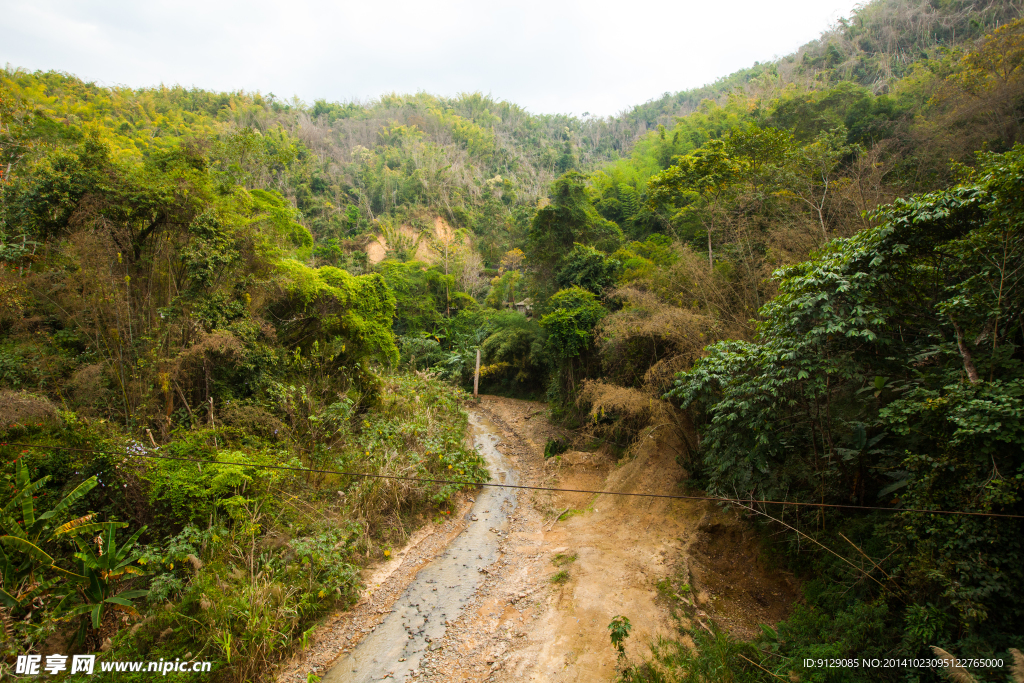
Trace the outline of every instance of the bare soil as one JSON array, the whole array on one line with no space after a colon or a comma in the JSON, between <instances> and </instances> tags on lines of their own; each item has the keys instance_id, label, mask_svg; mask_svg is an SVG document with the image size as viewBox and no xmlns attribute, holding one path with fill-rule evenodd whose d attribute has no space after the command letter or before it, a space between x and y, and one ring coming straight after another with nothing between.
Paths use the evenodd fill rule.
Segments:
<instances>
[{"instance_id":1,"label":"bare soil","mask_svg":"<svg viewBox=\"0 0 1024 683\"><path fill-rule=\"evenodd\" d=\"M764 565L754 533L733 513L704 501L521 490L496 562L484 569L486 576L460 616L448 623L443 637L435 640L410 679L433 681L614 681L617 659L609 639L608 624L616 615L628 616L634 628L625 648L632 660L645 657L656 637L678 637L678 622L667 604L686 582L696 603L691 611L697 621L710 620L742 637L756 634L758 624L782 620L798 594L793 578ZM546 420L546 404L496 397L485 397L472 406L501 430L499 449L518 472L520 484L629 493L678 494L686 474L676 459L682 446L665 430L634 457L618 462L606 454L572 451L546 461L542 455L547 438L564 434ZM402 552L371 575L365 596L353 610L336 615L316 634L312 648L282 671L279 681L304 681L309 670L321 675L383 619L415 574L460 533L470 502L464 496L458 519L420 530Z\"/></svg>"}]
</instances>

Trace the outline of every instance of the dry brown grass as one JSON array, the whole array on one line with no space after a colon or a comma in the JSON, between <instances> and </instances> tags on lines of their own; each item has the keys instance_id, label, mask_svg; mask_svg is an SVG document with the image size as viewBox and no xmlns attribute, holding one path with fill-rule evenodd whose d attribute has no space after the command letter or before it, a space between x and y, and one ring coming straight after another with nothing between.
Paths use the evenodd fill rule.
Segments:
<instances>
[{"instance_id":1,"label":"dry brown grass","mask_svg":"<svg viewBox=\"0 0 1024 683\"><path fill-rule=\"evenodd\" d=\"M718 325L714 320L700 313L666 303L653 293L632 287L626 287L613 292L611 296L625 304L622 309L605 318L599 328L599 349L606 372L618 383L633 386L646 386L652 394L658 395L665 385L666 373L674 373L688 366L702 354L704 346L718 337Z\"/></svg>"},{"instance_id":2,"label":"dry brown grass","mask_svg":"<svg viewBox=\"0 0 1024 683\"><path fill-rule=\"evenodd\" d=\"M1013 658L1013 663L1010 669L1011 675L1015 683L1024 683L1024 656L1019 649L1011 648L1008 650Z\"/></svg>"},{"instance_id":3,"label":"dry brown grass","mask_svg":"<svg viewBox=\"0 0 1024 683\"><path fill-rule=\"evenodd\" d=\"M352 506L352 516L370 532L361 540L368 541L375 534L387 542L396 543L402 542L409 536L401 520L401 510L411 502L422 499L422 487L415 482L400 479L363 478L347 493L347 500ZM377 474L393 477L410 477L423 476L417 473L415 466L401 458L397 451L391 450L375 463Z\"/></svg>"},{"instance_id":4,"label":"dry brown grass","mask_svg":"<svg viewBox=\"0 0 1024 683\"><path fill-rule=\"evenodd\" d=\"M66 395L75 411L83 416L92 417L105 413L105 409L100 407L113 401L105 374L105 366L101 362L84 366L76 370L72 375L65 386Z\"/></svg>"},{"instance_id":5,"label":"dry brown grass","mask_svg":"<svg viewBox=\"0 0 1024 683\"><path fill-rule=\"evenodd\" d=\"M723 336L723 326L704 306L683 307L667 302L662 296L668 291L679 291L663 285L658 292L636 287L624 287L611 293L612 298L622 303L623 307L606 318L599 327L598 347L607 378L603 380L587 380L582 383L578 404L589 407L591 424L584 437L609 438L630 453L653 429L668 428L679 433L680 441L692 442L685 431L685 417L668 402L661 399L677 373L687 369L703 355L705 346ZM697 271L708 270L705 264L693 262Z\"/></svg>"},{"instance_id":6,"label":"dry brown grass","mask_svg":"<svg viewBox=\"0 0 1024 683\"><path fill-rule=\"evenodd\" d=\"M955 683L976 683L976 679L964 668L956 664L956 658L951 654L937 646L932 646L932 650L936 656L945 662L948 665L939 670L946 676Z\"/></svg>"},{"instance_id":7,"label":"dry brown grass","mask_svg":"<svg viewBox=\"0 0 1024 683\"><path fill-rule=\"evenodd\" d=\"M31 424L37 424L47 422L62 422L57 409L47 398L33 395L23 391L0 390L0 425Z\"/></svg>"},{"instance_id":8,"label":"dry brown grass","mask_svg":"<svg viewBox=\"0 0 1024 683\"><path fill-rule=\"evenodd\" d=\"M224 356L234 356L243 352L242 344L232 333L225 330L216 330L210 333L201 335L196 343L179 353L177 360L178 367L195 362L201 362L204 356L208 354L216 354Z\"/></svg>"},{"instance_id":9,"label":"dry brown grass","mask_svg":"<svg viewBox=\"0 0 1024 683\"><path fill-rule=\"evenodd\" d=\"M639 389L627 388L600 380L583 380L578 402L590 405L591 426L581 429L576 441L582 442L594 437L611 437L619 447L625 447L627 455L635 455L646 439L661 429L670 429L690 451L696 444L692 426L686 414L679 411L669 402L662 400L652 393L649 388ZM612 423L608 424L606 417L613 417ZM628 444L618 441L623 438L628 439Z\"/></svg>"},{"instance_id":10,"label":"dry brown grass","mask_svg":"<svg viewBox=\"0 0 1024 683\"><path fill-rule=\"evenodd\" d=\"M247 434L252 434L271 441L282 441L290 435L290 431L287 425L268 411L258 406L248 405L240 405L236 403L227 403L219 412L218 418L225 426L235 428Z\"/></svg>"},{"instance_id":11,"label":"dry brown grass","mask_svg":"<svg viewBox=\"0 0 1024 683\"><path fill-rule=\"evenodd\" d=\"M660 403L646 392L638 390L607 383L601 380L583 380L580 395L580 399L592 405L590 415L594 418L602 417L607 413L613 413L636 419L648 419L657 409L655 403Z\"/></svg>"},{"instance_id":12,"label":"dry brown grass","mask_svg":"<svg viewBox=\"0 0 1024 683\"><path fill-rule=\"evenodd\" d=\"M17 269L0 264L0 325L15 323L22 318L27 300L24 281Z\"/></svg>"},{"instance_id":13,"label":"dry brown grass","mask_svg":"<svg viewBox=\"0 0 1024 683\"><path fill-rule=\"evenodd\" d=\"M655 271L646 279L638 283L639 288L655 293L664 303L689 310L715 321L721 336L732 338L749 338L753 332L751 321L758 309L774 292L774 286L768 279L774 264L759 255L761 237L755 239L749 225L734 222L724 227L722 239L726 240L726 234L736 253L727 261L720 262L713 268L709 265L706 253L698 253L686 245L677 247L678 258L672 265Z\"/></svg>"}]
</instances>

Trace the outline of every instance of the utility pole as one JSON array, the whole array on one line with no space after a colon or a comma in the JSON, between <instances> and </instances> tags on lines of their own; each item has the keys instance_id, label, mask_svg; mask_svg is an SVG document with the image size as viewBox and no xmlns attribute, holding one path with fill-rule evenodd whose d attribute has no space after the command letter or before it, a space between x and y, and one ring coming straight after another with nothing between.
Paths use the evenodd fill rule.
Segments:
<instances>
[{"instance_id":1,"label":"utility pole","mask_svg":"<svg viewBox=\"0 0 1024 683\"><path fill-rule=\"evenodd\" d=\"M481 354L480 348L476 350L476 364L474 378L474 398L478 398L478 390L480 370Z\"/></svg>"}]
</instances>

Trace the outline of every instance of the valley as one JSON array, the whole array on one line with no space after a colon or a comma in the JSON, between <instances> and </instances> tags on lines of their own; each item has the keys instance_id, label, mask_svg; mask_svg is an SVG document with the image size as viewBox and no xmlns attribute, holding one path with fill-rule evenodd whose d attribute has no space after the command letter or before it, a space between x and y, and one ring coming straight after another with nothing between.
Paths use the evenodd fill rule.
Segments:
<instances>
[{"instance_id":1,"label":"valley","mask_svg":"<svg viewBox=\"0 0 1024 683\"><path fill-rule=\"evenodd\" d=\"M170 671L169 682L244 683L384 680L907 683L1024 681L1024 63L1024 18L1019 0L871 0L787 54L605 116L537 112L481 92L388 92L366 100L285 99L257 89L214 90L176 84L105 85L73 73L8 64L0 70L0 679L25 680L76 655L111 662L205 662L209 671ZM900 661L889 668L819 668L814 661ZM148 683L145 671L123 670L118 683Z\"/></svg>"},{"instance_id":2,"label":"valley","mask_svg":"<svg viewBox=\"0 0 1024 683\"><path fill-rule=\"evenodd\" d=\"M486 488L459 501L457 518L414 536L392 561L369 573L367 592L353 610L335 616L313 638L309 652L299 655L278 678L281 683L306 680L307 670L327 681L416 680L435 681L615 681L619 662L608 638L608 624L616 615L627 615L634 625L626 656L641 661L658 638L670 638L681 620L703 622L743 633L756 633L760 623L774 624L786 616L799 588L794 579L774 575L759 560L759 547L737 516L712 503L511 490L502 501ZM574 452L545 463L542 444L562 431L547 422L545 404L483 395L479 404L469 403L471 435L492 467L526 485L672 495L686 476L671 456L673 444L657 440L636 460L619 467L605 455ZM677 598L680 583L692 582L694 610ZM731 563L739 570L724 588L714 580ZM422 548L435 535L439 543L430 550ZM341 642L337 634L355 633ZM715 556L705 549L714 544Z\"/></svg>"}]
</instances>

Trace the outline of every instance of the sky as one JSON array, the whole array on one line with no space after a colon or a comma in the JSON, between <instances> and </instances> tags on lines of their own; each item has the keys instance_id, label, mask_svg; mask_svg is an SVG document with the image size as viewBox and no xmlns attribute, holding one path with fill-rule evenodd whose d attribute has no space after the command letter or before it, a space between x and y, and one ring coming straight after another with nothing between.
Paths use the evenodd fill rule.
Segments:
<instances>
[{"instance_id":1,"label":"sky","mask_svg":"<svg viewBox=\"0 0 1024 683\"><path fill-rule=\"evenodd\" d=\"M423 91L447 96L476 91L519 104L535 114L613 115L668 92L698 87L744 67L784 55L815 38L841 16L848 16L856 0L677 0L673 2L607 2L603 0L522 0L514 3L450 0L277 1L167 0L0 0L0 63L29 70L59 70L102 85L150 86L179 84L220 91L247 90L305 101L365 101L391 92L408 93Z\"/></svg>"}]
</instances>

